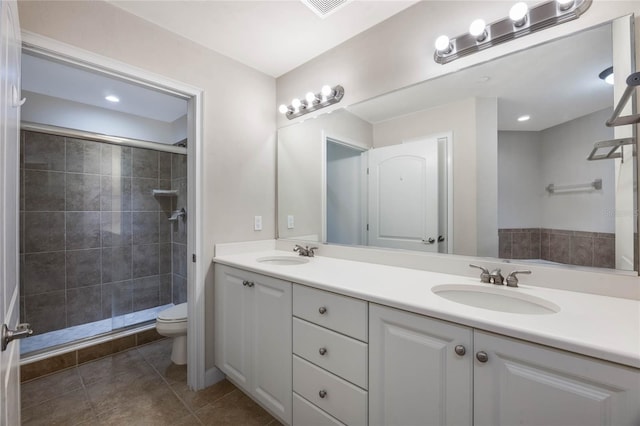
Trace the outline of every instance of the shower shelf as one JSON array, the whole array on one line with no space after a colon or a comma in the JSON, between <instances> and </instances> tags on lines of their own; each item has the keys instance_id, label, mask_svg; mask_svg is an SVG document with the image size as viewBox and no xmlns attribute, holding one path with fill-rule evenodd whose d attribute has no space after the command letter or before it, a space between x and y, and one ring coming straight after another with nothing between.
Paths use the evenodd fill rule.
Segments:
<instances>
[{"instance_id":1,"label":"shower shelf","mask_svg":"<svg viewBox=\"0 0 640 426\"><path fill-rule=\"evenodd\" d=\"M177 197L178 195L178 190L155 189L153 189L153 190L153 194L154 196L165 197Z\"/></svg>"}]
</instances>

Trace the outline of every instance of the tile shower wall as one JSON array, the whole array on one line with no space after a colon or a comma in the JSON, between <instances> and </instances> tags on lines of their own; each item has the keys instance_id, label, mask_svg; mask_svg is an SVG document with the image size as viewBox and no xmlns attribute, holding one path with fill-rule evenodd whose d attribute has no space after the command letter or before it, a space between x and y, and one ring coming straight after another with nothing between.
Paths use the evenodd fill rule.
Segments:
<instances>
[{"instance_id":1,"label":"tile shower wall","mask_svg":"<svg viewBox=\"0 0 640 426\"><path fill-rule=\"evenodd\" d=\"M615 234L575 231L541 228L520 228L518 229L499 229L499 257L506 259L542 259L565 264L609 268L615 268Z\"/></svg>"},{"instance_id":2,"label":"tile shower wall","mask_svg":"<svg viewBox=\"0 0 640 426\"><path fill-rule=\"evenodd\" d=\"M37 334L124 314L172 302L176 296L187 292L180 288L186 287L186 249L181 252L173 248L172 239L181 235L175 232L167 219L174 202L169 198L153 197L152 188L169 189L173 186L172 168L186 162L184 156L144 149L133 148L34 132L22 132L21 179L21 319L30 323ZM172 267L184 264L179 275L183 280L173 289ZM183 255L182 261L172 261L172 253Z\"/></svg>"}]
</instances>

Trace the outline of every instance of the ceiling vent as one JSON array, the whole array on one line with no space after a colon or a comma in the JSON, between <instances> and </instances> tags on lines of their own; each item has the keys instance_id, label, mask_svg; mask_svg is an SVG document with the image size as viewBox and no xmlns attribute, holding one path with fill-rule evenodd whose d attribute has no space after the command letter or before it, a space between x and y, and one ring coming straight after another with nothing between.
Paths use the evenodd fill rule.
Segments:
<instances>
[{"instance_id":1,"label":"ceiling vent","mask_svg":"<svg viewBox=\"0 0 640 426\"><path fill-rule=\"evenodd\" d=\"M301 0L303 4L310 8L315 14L321 18L325 18L350 2L352 0Z\"/></svg>"}]
</instances>

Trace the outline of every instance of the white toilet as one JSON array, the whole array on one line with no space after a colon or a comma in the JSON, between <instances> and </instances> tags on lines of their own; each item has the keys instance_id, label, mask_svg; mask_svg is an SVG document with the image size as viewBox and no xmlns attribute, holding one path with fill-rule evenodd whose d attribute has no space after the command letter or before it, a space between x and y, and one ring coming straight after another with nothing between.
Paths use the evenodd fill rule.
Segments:
<instances>
[{"instance_id":1,"label":"white toilet","mask_svg":"<svg viewBox=\"0 0 640 426\"><path fill-rule=\"evenodd\" d=\"M187 364L187 303L182 303L164 310L158 313L156 324L156 329L159 334L168 337L173 338L173 344L171 358L172 362L178 365L182 365Z\"/></svg>"}]
</instances>

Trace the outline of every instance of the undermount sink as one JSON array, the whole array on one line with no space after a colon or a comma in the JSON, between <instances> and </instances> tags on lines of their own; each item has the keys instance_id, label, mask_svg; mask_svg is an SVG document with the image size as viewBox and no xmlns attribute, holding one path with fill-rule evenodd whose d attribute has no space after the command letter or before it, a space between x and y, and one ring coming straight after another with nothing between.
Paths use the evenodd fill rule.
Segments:
<instances>
[{"instance_id":1,"label":"undermount sink","mask_svg":"<svg viewBox=\"0 0 640 426\"><path fill-rule=\"evenodd\" d=\"M257 262L266 264L283 266L290 265L299 265L304 264L309 262L308 258L301 257L287 256L269 256L265 257L257 258Z\"/></svg>"},{"instance_id":2,"label":"undermount sink","mask_svg":"<svg viewBox=\"0 0 640 426\"><path fill-rule=\"evenodd\" d=\"M518 289L504 288L505 287L496 288L489 284L485 287L473 285L455 284L437 285L431 289L433 293L439 296L454 302L489 310L511 313L536 315L553 314L560 311L560 307L553 303L541 298L527 294L521 293Z\"/></svg>"}]
</instances>

